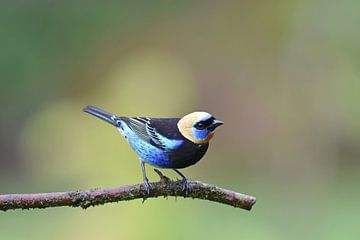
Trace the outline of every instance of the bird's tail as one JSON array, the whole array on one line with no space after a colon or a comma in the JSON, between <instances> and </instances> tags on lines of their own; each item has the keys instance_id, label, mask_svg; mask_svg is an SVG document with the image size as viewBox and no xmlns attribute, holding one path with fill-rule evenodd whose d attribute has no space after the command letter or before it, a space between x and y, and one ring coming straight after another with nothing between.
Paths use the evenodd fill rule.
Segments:
<instances>
[{"instance_id":1,"label":"bird's tail","mask_svg":"<svg viewBox=\"0 0 360 240\"><path fill-rule=\"evenodd\" d=\"M87 106L82 110L85 112L95 116L115 126L115 127L119 127L118 120L117 122L118 118L117 116L107 112L99 108L92 106Z\"/></svg>"}]
</instances>

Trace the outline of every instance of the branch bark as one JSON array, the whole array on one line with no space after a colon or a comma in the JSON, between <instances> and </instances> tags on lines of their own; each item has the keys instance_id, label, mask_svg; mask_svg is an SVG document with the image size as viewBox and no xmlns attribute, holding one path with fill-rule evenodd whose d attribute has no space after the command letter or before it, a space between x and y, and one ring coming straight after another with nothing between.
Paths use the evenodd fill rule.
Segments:
<instances>
[{"instance_id":1,"label":"branch bark","mask_svg":"<svg viewBox=\"0 0 360 240\"><path fill-rule=\"evenodd\" d=\"M142 184L139 184L123 186L105 189L98 189L84 190L65 192L40 193L26 194L16 194L0 195L0 211L6 211L12 209L29 209L38 208L38 209L62 206L79 207L85 209L91 206L103 205L107 203L140 199L154 198L162 196L178 196L201 199L226 204L235 207L250 210L256 201L255 197L231 191L212 185L196 181L189 181L191 190L186 196L183 191L183 183L181 180L175 181L171 181L159 171L157 171L160 177L160 182L151 183L152 189L148 195Z\"/></svg>"}]
</instances>

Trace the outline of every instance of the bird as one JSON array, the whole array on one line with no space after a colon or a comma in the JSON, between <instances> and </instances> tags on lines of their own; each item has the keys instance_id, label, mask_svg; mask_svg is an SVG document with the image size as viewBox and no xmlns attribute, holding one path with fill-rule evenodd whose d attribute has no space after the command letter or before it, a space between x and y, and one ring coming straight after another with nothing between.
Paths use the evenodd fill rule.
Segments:
<instances>
[{"instance_id":1,"label":"bird","mask_svg":"<svg viewBox=\"0 0 360 240\"><path fill-rule=\"evenodd\" d=\"M204 156L209 146L209 142L213 137L218 127L224 124L222 121L218 120L208 112L193 112L186 115L181 118L160 118L138 117L130 117L118 116L94 106L86 106L83 111L101 119L116 127L121 134L128 142L139 157L143 176L144 187L148 195L152 188L147 177L145 167L145 163L157 168L172 169L181 176L183 184L183 190L187 195L190 190L190 185L186 176L178 170L195 164Z\"/></svg>"}]
</instances>

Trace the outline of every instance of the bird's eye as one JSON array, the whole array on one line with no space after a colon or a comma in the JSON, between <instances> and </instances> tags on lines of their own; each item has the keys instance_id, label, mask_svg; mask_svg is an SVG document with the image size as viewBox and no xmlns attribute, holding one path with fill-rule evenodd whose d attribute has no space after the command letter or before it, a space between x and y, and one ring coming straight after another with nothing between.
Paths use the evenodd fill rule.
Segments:
<instances>
[{"instance_id":1,"label":"bird's eye","mask_svg":"<svg viewBox=\"0 0 360 240\"><path fill-rule=\"evenodd\" d=\"M202 129L206 128L206 126L203 122L199 122L195 124L195 128L202 130Z\"/></svg>"}]
</instances>

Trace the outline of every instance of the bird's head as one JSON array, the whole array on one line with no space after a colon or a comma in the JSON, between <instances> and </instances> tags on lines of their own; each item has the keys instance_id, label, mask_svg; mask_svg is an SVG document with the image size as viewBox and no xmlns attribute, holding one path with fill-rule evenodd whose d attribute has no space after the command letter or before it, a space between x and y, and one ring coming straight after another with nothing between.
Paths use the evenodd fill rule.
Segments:
<instances>
[{"instance_id":1,"label":"bird's head","mask_svg":"<svg viewBox=\"0 0 360 240\"><path fill-rule=\"evenodd\" d=\"M209 142L213 136L217 127L223 124L223 122L216 119L210 114L206 112L194 112L185 116L180 119L177 125L181 134L186 138L191 141L198 144L205 143Z\"/></svg>"}]
</instances>

